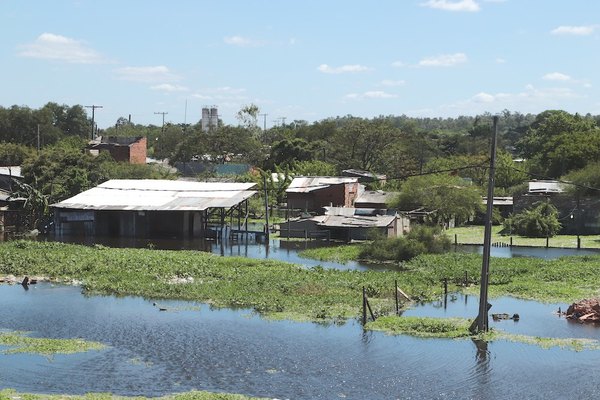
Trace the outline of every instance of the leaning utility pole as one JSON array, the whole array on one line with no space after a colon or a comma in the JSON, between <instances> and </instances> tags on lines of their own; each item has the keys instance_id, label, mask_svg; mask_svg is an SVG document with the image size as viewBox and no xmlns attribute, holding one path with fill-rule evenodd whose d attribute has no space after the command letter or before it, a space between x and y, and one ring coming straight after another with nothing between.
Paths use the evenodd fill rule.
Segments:
<instances>
[{"instance_id":1,"label":"leaning utility pole","mask_svg":"<svg viewBox=\"0 0 600 400\"><path fill-rule=\"evenodd\" d=\"M491 244L492 219L495 176L496 152L498 121L498 116L493 116L493 127L491 144L489 173L487 197L487 207L485 221L483 256L480 285L480 294L479 313L471 328L472 331L481 332L487 332L489 327L488 324L488 311L490 306L488 302L489 268Z\"/></svg>"},{"instance_id":2,"label":"leaning utility pole","mask_svg":"<svg viewBox=\"0 0 600 400\"><path fill-rule=\"evenodd\" d=\"M98 108L103 108L103 106L93 105L89 106L84 106L87 108L91 108L92 110L92 128L91 139L94 140L95 138L95 109Z\"/></svg>"},{"instance_id":3,"label":"leaning utility pole","mask_svg":"<svg viewBox=\"0 0 600 400\"><path fill-rule=\"evenodd\" d=\"M162 124L161 133L164 133L164 127L165 119L165 115L169 113L167 112L154 112L154 114L158 114L162 115Z\"/></svg>"}]
</instances>

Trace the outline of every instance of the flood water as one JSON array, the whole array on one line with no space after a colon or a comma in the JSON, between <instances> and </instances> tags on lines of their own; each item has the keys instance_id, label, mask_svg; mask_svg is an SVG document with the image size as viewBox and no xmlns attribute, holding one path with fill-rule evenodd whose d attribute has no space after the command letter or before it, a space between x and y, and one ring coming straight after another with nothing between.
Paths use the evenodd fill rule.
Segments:
<instances>
[{"instance_id":1,"label":"flood water","mask_svg":"<svg viewBox=\"0 0 600 400\"><path fill-rule=\"evenodd\" d=\"M491 247L490 254L493 257L507 258L520 257L529 257L549 259L554 259L566 256L600 255L600 250L598 249L555 248L535 247L519 246L514 246L510 247ZM457 251L470 253L483 254L483 246L479 245L455 245L454 248Z\"/></svg>"},{"instance_id":2,"label":"flood water","mask_svg":"<svg viewBox=\"0 0 600 400\"><path fill-rule=\"evenodd\" d=\"M208 305L173 301L159 301L168 311L162 312L152 305L152 301L136 297L83 296L79 288L41 283L26 291L20 286L0 285L0 299L4 312L0 328L31 331L34 336L64 338L76 337L103 342L111 347L104 350L72 355L57 355L51 358L37 355L0 355L0 386L13 388L23 392L79 394L88 392L109 391L116 394L156 396L195 389L230 392L284 399L558 399L566 398L591 399L600 396L600 382L597 378L597 367L600 363L600 351L543 350L537 346L500 341L487 344L464 340L421 339L405 336L389 336L379 332L364 332L358 322L350 321L341 326L264 320L248 310L212 310ZM493 312L520 313L521 321L491 322L493 326L517 333L600 339L600 331L594 327L570 323L552 314L558 304L546 305L504 298L491 300ZM478 302L475 297L451 296L447 301L414 308L404 315L457 316L475 316Z\"/></svg>"}]
</instances>

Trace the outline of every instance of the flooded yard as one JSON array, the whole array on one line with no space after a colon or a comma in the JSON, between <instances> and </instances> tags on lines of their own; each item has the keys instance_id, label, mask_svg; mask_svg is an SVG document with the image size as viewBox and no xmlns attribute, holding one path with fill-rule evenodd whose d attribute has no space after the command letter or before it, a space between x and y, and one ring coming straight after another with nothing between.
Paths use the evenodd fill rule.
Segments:
<instances>
[{"instance_id":1,"label":"flooded yard","mask_svg":"<svg viewBox=\"0 0 600 400\"><path fill-rule=\"evenodd\" d=\"M364 332L358 322L351 320L341 326L266 320L257 316L249 310L211 309L208 305L181 301L156 301L165 311L159 311L153 300L136 297L84 296L78 287L39 283L26 291L20 286L0 285L0 301L5 311L0 325L2 329L31 331L33 336L57 338L79 337L108 344L110 348L81 354L47 357L29 354L0 354L0 385L24 392L80 394L94 391L111 392L116 394L154 396L196 389L239 393L276 398L305 399L407 399L477 399L594 398L600 395L600 384L595 371L600 362L600 351L587 350L580 352L557 348L546 350L533 345L500 341L485 343L463 340L420 339L407 336L390 336L377 332ZM552 314L560 305L501 298L491 300L493 312L520 313L520 321L491 322L493 328L530 335L600 339L600 331L596 327L571 323ZM447 300L415 307L403 315L450 316L474 317L477 309L477 297L452 294Z\"/></svg>"}]
</instances>

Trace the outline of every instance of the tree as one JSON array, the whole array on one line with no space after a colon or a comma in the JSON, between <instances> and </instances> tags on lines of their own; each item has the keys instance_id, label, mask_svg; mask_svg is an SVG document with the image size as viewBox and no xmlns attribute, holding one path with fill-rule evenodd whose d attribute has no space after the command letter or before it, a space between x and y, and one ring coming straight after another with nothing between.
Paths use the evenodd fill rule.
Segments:
<instances>
[{"instance_id":1,"label":"tree","mask_svg":"<svg viewBox=\"0 0 600 400\"><path fill-rule=\"evenodd\" d=\"M478 211L482 211L483 207L480 189L469 184L459 177L443 174L418 176L409 178L402 184L399 196L392 202L391 206L404 210L411 210L423 208L434 213L433 221L439 224L446 224L453 218L459 221L466 221Z\"/></svg>"},{"instance_id":2,"label":"tree","mask_svg":"<svg viewBox=\"0 0 600 400\"><path fill-rule=\"evenodd\" d=\"M571 172L560 179L563 181L571 182L575 185L566 185L566 190L573 194L581 196L596 196L599 194L600 182L600 162L595 162L586 165L585 167Z\"/></svg>"},{"instance_id":3,"label":"tree","mask_svg":"<svg viewBox=\"0 0 600 400\"><path fill-rule=\"evenodd\" d=\"M522 212L514 215L508 218L504 221L503 233L508 234L516 234L527 237L552 237L560 231L561 225L558 219L558 211L554 205L546 201L534 203L532 208L526 209Z\"/></svg>"},{"instance_id":4,"label":"tree","mask_svg":"<svg viewBox=\"0 0 600 400\"><path fill-rule=\"evenodd\" d=\"M18 166L22 164L25 159L33 154L33 150L29 147L20 144L8 143L0 143L0 166Z\"/></svg>"},{"instance_id":5,"label":"tree","mask_svg":"<svg viewBox=\"0 0 600 400\"><path fill-rule=\"evenodd\" d=\"M588 161L600 161L600 131L594 119L582 117L578 114L572 115L564 111L550 110L539 114L525 135L517 144L517 148L524 157L530 159L532 172L554 178L561 176L570 171L584 167Z\"/></svg>"}]
</instances>

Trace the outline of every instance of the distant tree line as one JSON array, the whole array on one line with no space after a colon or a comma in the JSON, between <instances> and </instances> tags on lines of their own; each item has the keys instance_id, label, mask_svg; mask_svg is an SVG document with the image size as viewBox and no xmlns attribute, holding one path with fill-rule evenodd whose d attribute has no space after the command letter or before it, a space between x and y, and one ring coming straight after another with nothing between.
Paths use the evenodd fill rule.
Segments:
<instances>
[{"instance_id":1,"label":"distant tree line","mask_svg":"<svg viewBox=\"0 0 600 400\"><path fill-rule=\"evenodd\" d=\"M272 201L281 200L285 187L273 181L270 172L276 172L288 177L294 174L315 175L337 175L344 169L354 168L387 175L387 184L375 182L370 187L404 192L396 201L397 205L407 208L425 204L439 211L438 219L447 220L452 215L466 216L472 211L463 206L485 192L492 118L490 114L452 118L420 118L390 115L367 119L350 116L334 117L311 123L298 120L264 130L257 125L258 107L249 104L238 112L238 124L220 124L205 132L199 124L167 124L163 127L139 124L121 116L113 125L97 133L104 136L144 136L148 138L148 155L158 159L168 159L171 164L178 162L200 162L211 164L234 162L250 164L264 173L253 178L262 181L264 175L270 188L278 193ZM37 110L22 106L0 107L0 165L22 165L26 181L55 202L113 177L164 177L165 173L149 167L120 166L105 156L95 158L85 151L86 142L91 136L91 122L81 105L70 106L49 103ZM529 178L561 178L580 183L579 191L583 193L600 186L600 132L598 116L573 114L558 110L548 110L536 115L505 111L500 115L496 188L497 195L509 195L521 189Z\"/></svg>"}]
</instances>

